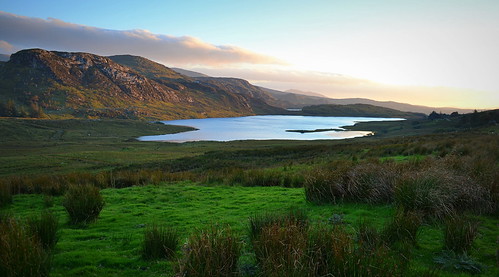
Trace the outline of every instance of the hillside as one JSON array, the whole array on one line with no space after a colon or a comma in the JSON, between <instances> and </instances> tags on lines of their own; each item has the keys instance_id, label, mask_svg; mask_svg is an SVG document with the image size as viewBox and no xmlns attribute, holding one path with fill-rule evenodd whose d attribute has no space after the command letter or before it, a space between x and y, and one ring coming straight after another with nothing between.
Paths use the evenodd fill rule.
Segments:
<instances>
[{"instance_id":1,"label":"hillside","mask_svg":"<svg viewBox=\"0 0 499 277\"><path fill-rule=\"evenodd\" d=\"M364 117L382 117L414 119L420 118L426 118L425 114L406 112L401 111L372 105L362 104L334 105L319 105L309 106L303 107L302 111L298 114L313 116L341 116Z\"/></svg>"},{"instance_id":2,"label":"hillside","mask_svg":"<svg viewBox=\"0 0 499 277\"><path fill-rule=\"evenodd\" d=\"M185 79L187 76L182 75L171 69L165 66L142 57L130 55L116 55L112 56L109 56L110 59L117 63L131 68L148 78L155 79Z\"/></svg>"},{"instance_id":3,"label":"hillside","mask_svg":"<svg viewBox=\"0 0 499 277\"><path fill-rule=\"evenodd\" d=\"M253 98L252 95L225 90L222 86L205 85L195 80L177 73L164 66L144 58L126 55L109 58L87 53L73 53L49 51L39 49L21 50L12 55L10 61L0 65L0 102L7 103L12 102L20 113L31 113L33 109L43 109L42 116L53 118L71 118L75 117L104 118L167 119L212 117L250 115L262 110L269 111L279 111L279 109L268 105L260 99Z\"/></svg>"},{"instance_id":4,"label":"hillside","mask_svg":"<svg viewBox=\"0 0 499 277\"><path fill-rule=\"evenodd\" d=\"M211 77L205 74L193 71L183 69L179 68L170 68L176 72L189 77Z\"/></svg>"}]
</instances>

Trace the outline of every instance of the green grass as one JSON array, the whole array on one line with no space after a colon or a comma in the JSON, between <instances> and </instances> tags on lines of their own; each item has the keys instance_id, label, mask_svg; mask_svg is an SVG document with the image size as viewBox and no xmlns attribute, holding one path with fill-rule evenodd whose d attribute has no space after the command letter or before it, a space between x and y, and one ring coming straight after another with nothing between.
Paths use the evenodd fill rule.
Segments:
<instances>
[{"instance_id":1,"label":"green grass","mask_svg":"<svg viewBox=\"0 0 499 277\"><path fill-rule=\"evenodd\" d=\"M251 260L249 250L249 219L252 215L266 211L273 212L284 212L292 208L300 208L306 210L312 223L327 223L334 214L343 215L343 223L348 231L354 234L360 219L368 219L376 228L380 228L389 221L394 212L392 206L345 203L338 205L315 205L306 203L303 188L203 186L188 182L119 189L103 189L102 194L106 202L98 221L87 226L83 229L72 226L62 206L62 197L54 197L54 206L50 208L59 219L60 225L60 238L54 252L51 276L173 276L174 261L147 261L142 259L140 250L143 240L145 227L151 222L161 225L175 227L180 233L181 245L197 230L209 227L213 224L229 225L235 235L245 242L242 260ZM443 249L443 236L441 227L424 225L421 229L418 239L419 248L415 250L415 260L410 264L418 268L426 268L433 265L433 255ZM499 271L494 266L495 245L490 243L497 237L492 228L498 220L483 216L478 218L483 222L480 229L482 235L476 241L477 247L470 253L475 259L493 267L487 271L486 276L492 276ZM44 207L44 195L15 195L13 204L2 210L10 211L17 217L23 218L39 214Z\"/></svg>"}]
</instances>

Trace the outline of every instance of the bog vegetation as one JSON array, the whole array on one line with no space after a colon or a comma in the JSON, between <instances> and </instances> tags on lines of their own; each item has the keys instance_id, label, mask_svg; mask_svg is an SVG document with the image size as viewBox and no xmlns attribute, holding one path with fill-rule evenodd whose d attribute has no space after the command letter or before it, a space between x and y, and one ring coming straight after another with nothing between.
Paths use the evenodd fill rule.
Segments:
<instances>
[{"instance_id":1,"label":"bog vegetation","mask_svg":"<svg viewBox=\"0 0 499 277\"><path fill-rule=\"evenodd\" d=\"M2 276L69 276L73 275L130 276L287 276L445 276L457 274L481 274L494 277L498 274L497 233L499 210L499 141L497 126L488 124L466 130L436 131L450 122L445 119L441 121L390 123L378 131L384 139L376 137L347 141L194 143L181 144L140 143L117 138L107 145L105 131L94 125L89 140L97 147L93 150L69 128L63 132L68 141L46 139L45 132L54 127L47 123L40 129L31 129L25 121L25 131L49 147L42 153L56 173L34 172L31 166L37 164L34 152L18 159L28 161L26 166L17 165L17 172L4 166L0 187L0 243L0 272ZM59 164L70 160L75 162L77 170L60 170ZM112 122L94 123L119 130L120 123ZM419 126L428 126L433 134L419 135ZM19 145L12 140L1 146L10 151ZM397 136L402 128L414 128L405 136ZM73 149L70 155L63 155L59 151ZM92 253L97 249L104 249L99 257ZM38 150L35 144L20 142ZM16 158L3 157L15 164ZM116 162L110 164L105 156Z\"/></svg>"}]
</instances>

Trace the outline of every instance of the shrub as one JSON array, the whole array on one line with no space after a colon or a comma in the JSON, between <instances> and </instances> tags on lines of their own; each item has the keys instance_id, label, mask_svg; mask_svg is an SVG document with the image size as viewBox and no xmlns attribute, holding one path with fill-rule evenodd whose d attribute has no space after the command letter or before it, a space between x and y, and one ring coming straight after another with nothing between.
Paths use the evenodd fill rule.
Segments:
<instances>
[{"instance_id":1,"label":"shrub","mask_svg":"<svg viewBox=\"0 0 499 277\"><path fill-rule=\"evenodd\" d=\"M70 217L71 222L74 224L82 223L85 224L89 222L95 221L100 213L104 205L104 201L102 197L98 188L92 186L86 185L82 185L78 186L72 185L74 186L70 186L68 190L64 196L63 205Z\"/></svg>"},{"instance_id":2,"label":"shrub","mask_svg":"<svg viewBox=\"0 0 499 277\"><path fill-rule=\"evenodd\" d=\"M468 253L471 248L474 241L478 234L478 222L469 219L464 217L459 217L455 216L457 217L452 217L446 220L444 228L444 248L447 250L453 251L458 254Z\"/></svg>"},{"instance_id":3,"label":"shrub","mask_svg":"<svg viewBox=\"0 0 499 277\"><path fill-rule=\"evenodd\" d=\"M188 276L192 277L203 276L237 276L237 262L239 258L241 250L240 244L229 228L221 228L213 225L210 229L198 232L189 238L184 259L181 262L179 269L181 276Z\"/></svg>"},{"instance_id":4,"label":"shrub","mask_svg":"<svg viewBox=\"0 0 499 277\"><path fill-rule=\"evenodd\" d=\"M142 256L147 259L172 258L175 254L178 248L180 240L178 232L174 228L159 227L155 225L151 227L147 227L144 233L144 239L142 247Z\"/></svg>"},{"instance_id":5,"label":"shrub","mask_svg":"<svg viewBox=\"0 0 499 277\"><path fill-rule=\"evenodd\" d=\"M51 212L47 210L41 212L40 218L35 218L33 217L28 219L27 225L31 233L37 238L38 238L42 246L46 249L53 249L56 244L58 240L58 218Z\"/></svg>"},{"instance_id":6,"label":"shrub","mask_svg":"<svg viewBox=\"0 0 499 277\"><path fill-rule=\"evenodd\" d=\"M11 277L18 276L31 277L48 276L50 267L50 258L46 251L43 248L38 239L30 234L26 227L20 224L15 220L11 218L0 221L0 276Z\"/></svg>"}]
</instances>

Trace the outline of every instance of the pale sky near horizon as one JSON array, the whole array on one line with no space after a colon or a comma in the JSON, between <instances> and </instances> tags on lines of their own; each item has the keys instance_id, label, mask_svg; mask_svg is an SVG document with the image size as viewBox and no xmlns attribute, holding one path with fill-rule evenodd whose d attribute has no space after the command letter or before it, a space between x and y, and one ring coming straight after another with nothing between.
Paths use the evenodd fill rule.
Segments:
<instances>
[{"instance_id":1,"label":"pale sky near horizon","mask_svg":"<svg viewBox=\"0 0 499 277\"><path fill-rule=\"evenodd\" d=\"M278 89L296 89L316 91L335 98L362 97L380 100L391 100L433 106L454 106L468 108L499 108L499 1L485 0L420 0L336 1L332 0L310 1L208 1L92 1L56 1L0 0L0 43L0 52L13 52L22 48L38 47L52 50L85 51L104 55L129 53L144 56L167 65L193 69L216 76L227 76L245 78L256 84ZM61 32L69 39L76 40L79 35L94 44L103 43L101 48L80 42L73 44L51 34ZM115 41L131 47L122 46L110 49Z\"/></svg>"}]
</instances>

